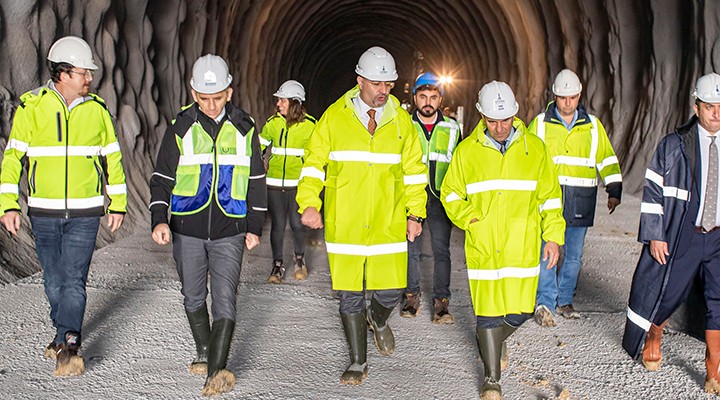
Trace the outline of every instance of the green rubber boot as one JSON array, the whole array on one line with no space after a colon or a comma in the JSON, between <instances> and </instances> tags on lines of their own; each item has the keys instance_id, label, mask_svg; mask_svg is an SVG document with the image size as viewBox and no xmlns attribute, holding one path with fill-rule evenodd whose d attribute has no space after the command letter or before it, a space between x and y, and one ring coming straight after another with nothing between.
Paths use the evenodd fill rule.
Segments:
<instances>
[{"instance_id":1,"label":"green rubber boot","mask_svg":"<svg viewBox=\"0 0 720 400\"><path fill-rule=\"evenodd\" d=\"M484 366L484 380L482 385L481 396L481 400L498 400L502 399L502 395L500 383L501 369L501 357L503 337L503 327L497 327L495 328L476 328L476 336L479 350Z\"/></svg>"},{"instance_id":2,"label":"green rubber boot","mask_svg":"<svg viewBox=\"0 0 720 400\"><path fill-rule=\"evenodd\" d=\"M208 373L205 385L202 391L202 395L207 396L212 396L231 391L235 385L235 376L229 370L225 369L230 348L231 341L234 331L235 321L227 319L223 319L214 321L212 328L209 345L207 368L208 368Z\"/></svg>"},{"instance_id":3,"label":"green rubber boot","mask_svg":"<svg viewBox=\"0 0 720 400\"><path fill-rule=\"evenodd\" d=\"M509 336L517 330L517 328L510 325L504 322L503 327L503 338L501 352L501 371L503 371L508 367L509 360L506 341Z\"/></svg>"},{"instance_id":4,"label":"green rubber boot","mask_svg":"<svg viewBox=\"0 0 720 400\"><path fill-rule=\"evenodd\" d=\"M206 302L202 306L199 310L192 312L186 311L187 317L196 347L196 356L189 366L190 373L195 374L207 374L207 362L208 350L211 332L208 312Z\"/></svg>"},{"instance_id":5,"label":"green rubber boot","mask_svg":"<svg viewBox=\"0 0 720 400\"><path fill-rule=\"evenodd\" d=\"M339 383L349 385L357 385L361 384L368 374L367 353L367 322L363 313L354 313L352 314L342 313L341 317L345 334L349 346L351 363L342 375Z\"/></svg>"},{"instance_id":6,"label":"green rubber boot","mask_svg":"<svg viewBox=\"0 0 720 400\"><path fill-rule=\"evenodd\" d=\"M392 308L386 308L381 305L373 298L370 307L367 311L367 320L369 328L374 332L374 341L378 348L380 354L385 355L391 355L395 349L395 342L393 333L390 327L386 322L392 312Z\"/></svg>"}]
</instances>

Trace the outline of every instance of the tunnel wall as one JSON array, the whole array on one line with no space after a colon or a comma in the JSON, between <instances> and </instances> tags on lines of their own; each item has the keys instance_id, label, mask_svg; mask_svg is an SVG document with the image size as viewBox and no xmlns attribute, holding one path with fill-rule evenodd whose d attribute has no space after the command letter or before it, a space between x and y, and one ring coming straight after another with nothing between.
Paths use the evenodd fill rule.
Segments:
<instances>
[{"instance_id":1,"label":"tunnel wall","mask_svg":"<svg viewBox=\"0 0 720 400\"><path fill-rule=\"evenodd\" d=\"M576 71L584 84L582 103L604 123L618 154L624 173L626 191L637 192L641 186L646 164L659 138L690 116L692 86L699 75L718 69L720 8L710 1L660 0L650 1L514 0L380 1L208 0L95 0L91 2L74 0L6 0L0 3L0 53L4 67L0 73L0 144L4 149L20 95L49 80L45 59L51 43L68 33L86 38L100 67L92 89L106 100L116 124L128 179L129 201L127 218L121 231L112 236L103 226L98 243L99 247L124 236L149 231L148 181L162 134L173 115L189 100L188 83L193 60L206 53L218 53L228 60L234 79L234 102L254 115L260 127L273 110L273 93L284 80L297 79L307 87L309 112L316 116L355 83L354 66L359 55L369 46L382 45L396 57L400 78L393 93L400 98L409 98L402 88L424 69L455 76L454 84L446 89L445 102L466 107L465 130L468 134L479 118L474 106L480 86L493 79L509 82L518 97L521 117L527 122L544 107L551 95L549 87L556 73L567 67ZM0 233L0 283L38 271L26 218L18 239Z\"/></svg>"}]
</instances>

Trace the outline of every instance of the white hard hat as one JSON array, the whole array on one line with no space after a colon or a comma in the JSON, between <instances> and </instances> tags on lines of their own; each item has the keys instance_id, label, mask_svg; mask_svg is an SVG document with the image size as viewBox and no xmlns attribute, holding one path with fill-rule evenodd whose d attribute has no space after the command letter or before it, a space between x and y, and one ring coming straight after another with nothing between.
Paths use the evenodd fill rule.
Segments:
<instances>
[{"instance_id":1,"label":"white hard hat","mask_svg":"<svg viewBox=\"0 0 720 400\"><path fill-rule=\"evenodd\" d=\"M47 59L52 62L57 63L67 63L77 68L94 70L99 68L94 62L91 49L87 42L80 38L75 36L67 36L57 40L50 48Z\"/></svg>"},{"instance_id":2,"label":"white hard hat","mask_svg":"<svg viewBox=\"0 0 720 400\"><path fill-rule=\"evenodd\" d=\"M391 54L381 47L376 46L370 48L363 53L359 59L355 72L362 77L372 81L394 81L398 79L395 61Z\"/></svg>"},{"instance_id":3,"label":"white hard hat","mask_svg":"<svg viewBox=\"0 0 720 400\"><path fill-rule=\"evenodd\" d=\"M226 89L232 81L232 77L229 73L227 64L223 58L216 55L208 54L199 58L193 65L192 76L190 83L191 86L196 92L206 94L212 94L220 92Z\"/></svg>"},{"instance_id":4,"label":"white hard hat","mask_svg":"<svg viewBox=\"0 0 720 400\"><path fill-rule=\"evenodd\" d=\"M693 93L694 97L706 103L720 103L720 76L716 73L711 73L701 77L697 80L696 87Z\"/></svg>"},{"instance_id":5,"label":"white hard hat","mask_svg":"<svg viewBox=\"0 0 720 400\"><path fill-rule=\"evenodd\" d=\"M274 94L275 97L281 98L285 98L296 99L301 101L305 101L305 90L302 84L295 80L288 80L282 84L278 90Z\"/></svg>"},{"instance_id":6,"label":"white hard hat","mask_svg":"<svg viewBox=\"0 0 720 400\"><path fill-rule=\"evenodd\" d=\"M581 93L582 89L582 85L577 75L572 71L568 69L564 69L558 73L552 86L553 93L557 96L573 96Z\"/></svg>"},{"instance_id":7,"label":"white hard hat","mask_svg":"<svg viewBox=\"0 0 720 400\"><path fill-rule=\"evenodd\" d=\"M515 116L519 110L519 106L512 90L505 82L492 81L482 87L478 94L478 102L476 106L479 112L488 118L498 120L502 120Z\"/></svg>"}]
</instances>

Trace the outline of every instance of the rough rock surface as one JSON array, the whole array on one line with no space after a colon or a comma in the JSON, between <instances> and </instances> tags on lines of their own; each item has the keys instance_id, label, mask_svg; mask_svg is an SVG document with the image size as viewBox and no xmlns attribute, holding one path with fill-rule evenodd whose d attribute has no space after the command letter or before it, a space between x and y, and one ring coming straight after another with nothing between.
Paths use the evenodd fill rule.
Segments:
<instances>
[{"instance_id":1,"label":"rough rock surface","mask_svg":"<svg viewBox=\"0 0 720 400\"><path fill-rule=\"evenodd\" d=\"M474 106L478 89L491 78L508 81L518 95L520 114L526 121L544 107L550 95L549 82L564 66L576 70L584 83L583 103L605 123L618 152L629 191L639 189L647 160L661 135L687 118L691 110L690 92L697 76L718 68L717 53L720 10L714 3L700 0L626 1L507 0L389 1L362 2L343 0L305 2L281 0L254 1L242 0L98 0L90 2L75 0L7 0L0 3L0 52L4 67L0 73L0 146L4 147L19 96L49 79L44 60L51 43L60 36L72 34L84 37L94 50L100 66L93 89L106 100L116 121L129 182L129 211L124 228L113 237L103 228L98 246L148 229L148 181L161 136L174 113L189 99L187 82L192 64L199 55L211 52L227 57L233 74L236 101L261 123L273 110L272 94L285 79L294 78L306 84L309 111L316 116L354 83L354 66L360 53L372 45L383 45L396 57L400 78L394 94L406 98L403 88L422 67L453 74L457 79L446 95L447 102L466 107L466 132L478 121ZM0 234L0 282L11 281L38 271L26 220L25 228L17 240Z\"/></svg>"}]
</instances>

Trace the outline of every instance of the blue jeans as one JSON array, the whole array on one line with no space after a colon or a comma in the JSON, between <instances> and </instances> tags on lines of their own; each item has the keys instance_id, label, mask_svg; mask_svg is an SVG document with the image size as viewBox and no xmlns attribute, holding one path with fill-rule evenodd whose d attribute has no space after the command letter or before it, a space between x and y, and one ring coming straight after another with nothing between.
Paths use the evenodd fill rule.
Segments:
<instances>
[{"instance_id":1,"label":"blue jeans","mask_svg":"<svg viewBox=\"0 0 720 400\"><path fill-rule=\"evenodd\" d=\"M420 293L420 257L422 250L422 237L427 230L430 234L434 264L433 283L433 297L438 299L451 298L450 285L451 264L450 253L450 241L452 224L447 215L441 202L432 193L428 192L427 211L427 229L423 229L423 233L412 242L408 242L408 253L407 292Z\"/></svg>"},{"instance_id":2,"label":"blue jeans","mask_svg":"<svg viewBox=\"0 0 720 400\"><path fill-rule=\"evenodd\" d=\"M556 306L561 306L572 304L576 289L580 270L583 251L584 242L588 227L567 227L565 232L564 258L561 267L556 266L549 270L547 268L547 261L542 261L545 242L542 243L541 252L540 273L536 301L538 305L546 305L554 314Z\"/></svg>"},{"instance_id":3,"label":"blue jeans","mask_svg":"<svg viewBox=\"0 0 720 400\"><path fill-rule=\"evenodd\" d=\"M66 218L32 217L30 219L35 239L37 255L43 271L45 292L50 304L50 318L56 330L55 343L64 343L66 333L70 332L78 334L77 344L80 344L82 326L86 303L86 283L90 264L95 247L100 217L84 217Z\"/></svg>"}]
</instances>

